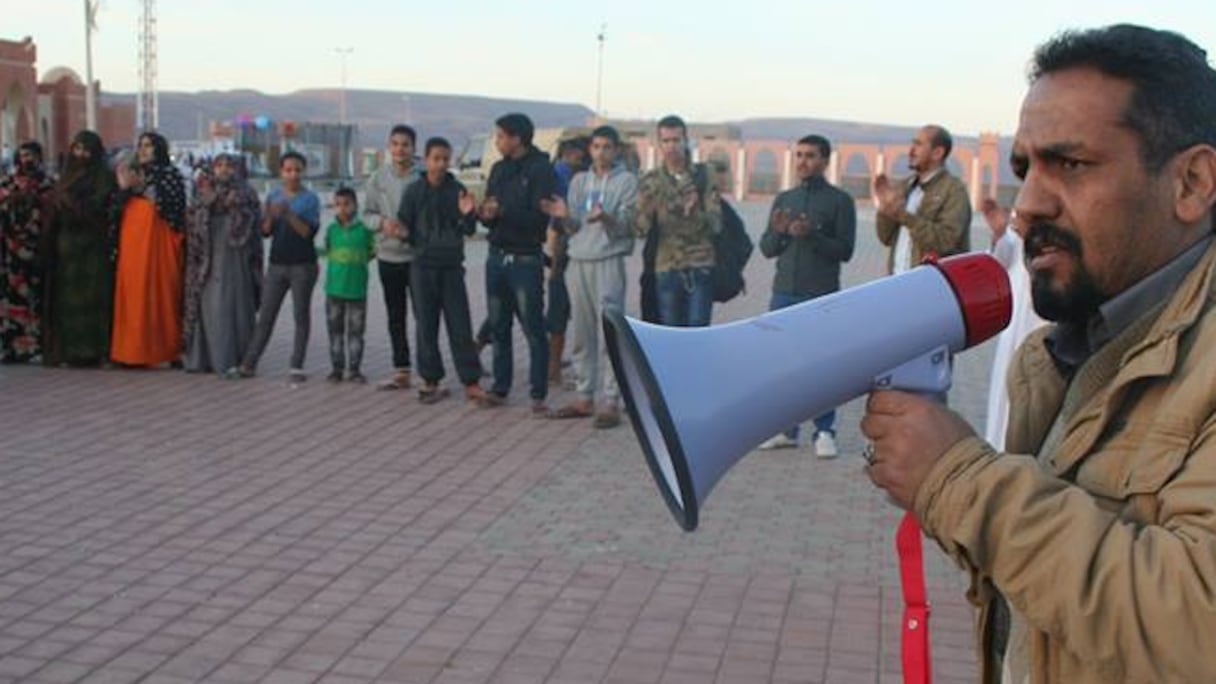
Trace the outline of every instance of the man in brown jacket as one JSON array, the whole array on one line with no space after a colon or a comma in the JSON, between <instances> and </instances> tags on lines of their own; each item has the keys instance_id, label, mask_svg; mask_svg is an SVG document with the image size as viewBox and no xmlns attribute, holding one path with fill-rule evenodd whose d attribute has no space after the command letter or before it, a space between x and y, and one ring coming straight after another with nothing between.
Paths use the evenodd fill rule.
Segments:
<instances>
[{"instance_id":1,"label":"man in brown jacket","mask_svg":"<svg viewBox=\"0 0 1216 684\"><path fill-rule=\"evenodd\" d=\"M929 124L919 130L909 149L909 166L914 174L896 185L883 173L875 178L872 190L877 203L876 227L880 242L891 249L888 256L888 272L895 275L918 265L928 256L942 257L969 251L969 234L972 212L967 190L960 180L949 173L944 166L952 148L952 137L944 127Z\"/></svg>"},{"instance_id":2,"label":"man in brown jacket","mask_svg":"<svg viewBox=\"0 0 1216 684\"><path fill-rule=\"evenodd\" d=\"M1023 181L1015 206L1031 276L1035 311L1052 322L1024 342L1010 372L1011 416L1003 455L981 440L959 416L926 398L892 391L871 394L861 428L874 445L867 472L895 503L914 512L924 529L973 579L969 597L981 608L979 643L984 682L1204 682L1216 680L1216 351L1216 249L1213 238L1216 191L1216 75L1202 50L1178 34L1125 25L1060 35L1037 49L1012 154L1013 169Z\"/></svg>"}]
</instances>

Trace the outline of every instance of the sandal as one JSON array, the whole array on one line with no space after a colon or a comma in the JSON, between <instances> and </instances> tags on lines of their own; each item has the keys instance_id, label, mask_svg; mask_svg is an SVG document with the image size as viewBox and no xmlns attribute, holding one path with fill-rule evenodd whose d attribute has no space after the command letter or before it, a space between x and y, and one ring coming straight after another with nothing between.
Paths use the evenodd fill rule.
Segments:
<instances>
[{"instance_id":1,"label":"sandal","mask_svg":"<svg viewBox=\"0 0 1216 684\"><path fill-rule=\"evenodd\" d=\"M378 385L378 389L385 390L394 390L409 389L411 386L411 373L407 370L397 372L394 377Z\"/></svg>"},{"instance_id":2,"label":"sandal","mask_svg":"<svg viewBox=\"0 0 1216 684\"><path fill-rule=\"evenodd\" d=\"M576 419L592 417L593 413L591 409L580 406L576 404L570 404L547 412L547 417L551 419Z\"/></svg>"},{"instance_id":3,"label":"sandal","mask_svg":"<svg viewBox=\"0 0 1216 684\"><path fill-rule=\"evenodd\" d=\"M447 397L450 392L446 387L428 385L419 391L418 395L418 399L420 403L428 405L436 403Z\"/></svg>"},{"instance_id":4,"label":"sandal","mask_svg":"<svg viewBox=\"0 0 1216 684\"><path fill-rule=\"evenodd\" d=\"M478 402L487 395L485 391L478 383L471 383L465 386L465 400L471 402Z\"/></svg>"},{"instance_id":5,"label":"sandal","mask_svg":"<svg viewBox=\"0 0 1216 684\"><path fill-rule=\"evenodd\" d=\"M613 409L600 412L596 414L593 423L593 427L597 429L608 429L616 427L621 424L621 418L619 410Z\"/></svg>"},{"instance_id":6,"label":"sandal","mask_svg":"<svg viewBox=\"0 0 1216 684\"><path fill-rule=\"evenodd\" d=\"M479 408L486 409L490 409L502 407L506 405L507 401L506 397L491 391L486 393L481 397L477 401Z\"/></svg>"}]
</instances>

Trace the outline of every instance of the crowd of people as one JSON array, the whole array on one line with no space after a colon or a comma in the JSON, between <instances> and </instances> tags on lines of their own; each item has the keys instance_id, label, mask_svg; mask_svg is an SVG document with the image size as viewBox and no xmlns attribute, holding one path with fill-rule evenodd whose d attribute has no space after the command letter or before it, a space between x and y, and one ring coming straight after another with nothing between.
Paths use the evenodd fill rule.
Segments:
<instances>
[{"instance_id":1,"label":"crowd of people","mask_svg":"<svg viewBox=\"0 0 1216 684\"><path fill-rule=\"evenodd\" d=\"M325 312L331 352L329 381L361 383L370 263L375 260L385 306L393 375L377 386L387 390L413 387L416 357L420 402L432 403L448 396L439 341L441 316L449 339L451 358L466 398L487 409L505 405L514 380L513 325L518 320L529 349L528 390L534 415L558 419L589 418L601 429L621 424L619 395L599 329L604 311L626 307L626 260L644 240L640 300L644 319L673 327L710 324L724 226L746 230L723 194L722 170L692 161L685 121L670 115L656 125L661 164L640 177L622 161L627 151L616 128L602 125L585 138L563 141L554 160L532 145L533 123L517 112L497 119L495 142L503 158L492 167L482 199L476 199L449 171L453 147L441 137L427 140L417 163L417 132L404 123L390 129L387 162L366 180L363 207L352 188L334 193L335 219L321 231L322 199L304 184L307 160L292 150L279 156L279 183L261 200L244 175L240 156L221 153L187 179L171 162L166 139L153 131L140 136L134 159L109 163L101 140L89 130L76 135L67 167L56 182L45 172L37 143L22 145L16 170L0 185L0 224L4 237L0 315L4 361L76 366L181 367L234 379L254 377L289 292L295 326L287 377L304 382L313 294L321 275L318 237L323 245ZM840 289L840 269L853 253L856 224L854 200L824 178L832 148L828 139L812 134L794 144L798 186L778 196L760 244L762 255L777 261L770 308L790 306ZM929 251L944 255L965 250L970 214L962 184L943 168L953 143L944 128L927 125L912 144L912 180L897 188L884 177L877 178L880 238L892 245L893 272L904 270ZM487 228L486 319L474 335L464 270L464 242L480 224ZM555 409L546 404L551 383L559 383L569 335L575 399ZM836 456L834 412L815 419L814 449L824 458ZM765 449L795 446L799 441L797 426L762 445ZM483 388L480 350L493 347L491 378ZM411 307L417 325L412 350L407 321Z\"/></svg>"}]
</instances>

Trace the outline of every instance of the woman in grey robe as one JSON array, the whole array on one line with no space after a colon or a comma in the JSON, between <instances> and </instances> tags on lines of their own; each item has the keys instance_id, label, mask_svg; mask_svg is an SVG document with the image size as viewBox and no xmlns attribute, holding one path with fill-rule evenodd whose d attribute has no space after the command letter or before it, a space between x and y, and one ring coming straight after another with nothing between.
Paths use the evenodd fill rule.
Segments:
<instances>
[{"instance_id":1,"label":"woman in grey robe","mask_svg":"<svg viewBox=\"0 0 1216 684\"><path fill-rule=\"evenodd\" d=\"M220 155L214 160L211 172L200 175L188 215L186 292L184 327L185 370L192 372L221 372L239 363L251 339L259 300L262 271L262 240L257 228L260 218L260 204L257 194L244 179L238 168L239 158L233 155Z\"/></svg>"}]
</instances>

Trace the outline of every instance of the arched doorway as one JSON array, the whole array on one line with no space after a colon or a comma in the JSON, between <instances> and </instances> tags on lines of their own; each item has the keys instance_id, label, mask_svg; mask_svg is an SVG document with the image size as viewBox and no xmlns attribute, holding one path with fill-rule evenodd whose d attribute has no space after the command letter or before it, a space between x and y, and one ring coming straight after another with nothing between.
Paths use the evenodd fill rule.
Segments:
<instances>
[{"instance_id":1,"label":"arched doorway","mask_svg":"<svg viewBox=\"0 0 1216 684\"><path fill-rule=\"evenodd\" d=\"M760 149L756 153L748 183L748 193L770 195L778 192L781 181L780 166L776 155L771 149Z\"/></svg>"},{"instance_id":2,"label":"arched doorway","mask_svg":"<svg viewBox=\"0 0 1216 684\"><path fill-rule=\"evenodd\" d=\"M871 178L873 171L870 158L862 149L843 153L844 159L838 179L838 185L853 197L868 197Z\"/></svg>"}]
</instances>

